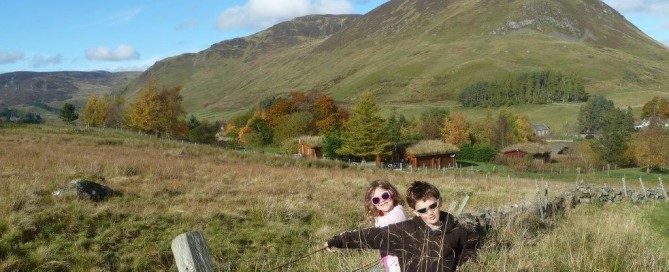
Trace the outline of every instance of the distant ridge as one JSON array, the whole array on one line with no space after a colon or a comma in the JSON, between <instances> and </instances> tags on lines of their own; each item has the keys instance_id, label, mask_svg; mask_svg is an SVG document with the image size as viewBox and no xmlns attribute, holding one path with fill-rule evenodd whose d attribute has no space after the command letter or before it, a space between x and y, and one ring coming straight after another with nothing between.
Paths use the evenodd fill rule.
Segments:
<instances>
[{"instance_id":1,"label":"distant ridge","mask_svg":"<svg viewBox=\"0 0 669 272\"><path fill-rule=\"evenodd\" d=\"M0 105L11 106L22 104L59 102L79 96L84 100L86 96L93 95L102 95L106 93L111 93L113 87L124 84L129 81L136 78L141 72L117 72L95 71L90 72L70 71L48 72L35 72L22 71L0 74Z\"/></svg>"}]
</instances>

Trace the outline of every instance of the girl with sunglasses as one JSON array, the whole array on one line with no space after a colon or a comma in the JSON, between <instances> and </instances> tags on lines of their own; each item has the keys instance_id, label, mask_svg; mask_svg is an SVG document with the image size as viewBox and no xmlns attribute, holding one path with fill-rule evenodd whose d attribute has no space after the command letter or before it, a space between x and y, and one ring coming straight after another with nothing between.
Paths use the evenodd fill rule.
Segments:
<instances>
[{"instance_id":1,"label":"girl with sunglasses","mask_svg":"<svg viewBox=\"0 0 669 272\"><path fill-rule=\"evenodd\" d=\"M402 205L403 201L395 187L386 180L375 180L370 185L367 191L365 204L368 219L374 219L375 227L384 227L388 225L405 221L408 217ZM380 248L381 258L381 262L387 272L401 271L398 258L387 254L386 250Z\"/></svg>"}]
</instances>

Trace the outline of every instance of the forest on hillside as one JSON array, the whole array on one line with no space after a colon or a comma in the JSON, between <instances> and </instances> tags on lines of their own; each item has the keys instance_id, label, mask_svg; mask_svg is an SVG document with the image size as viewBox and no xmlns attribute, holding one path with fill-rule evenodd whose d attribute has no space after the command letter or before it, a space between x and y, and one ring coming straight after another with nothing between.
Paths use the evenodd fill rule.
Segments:
<instances>
[{"instance_id":1,"label":"forest on hillside","mask_svg":"<svg viewBox=\"0 0 669 272\"><path fill-rule=\"evenodd\" d=\"M489 82L484 80L471 85L465 88L463 92L459 95L459 102L465 107L492 107L507 106L525 104L542 104L576 102L583 102L588 100L589 96L584 87L583 80L574 74L567 74L550 70L545 70L539 72L521 73L515 77L502 80Z\"/></svg>"}]
</instances>

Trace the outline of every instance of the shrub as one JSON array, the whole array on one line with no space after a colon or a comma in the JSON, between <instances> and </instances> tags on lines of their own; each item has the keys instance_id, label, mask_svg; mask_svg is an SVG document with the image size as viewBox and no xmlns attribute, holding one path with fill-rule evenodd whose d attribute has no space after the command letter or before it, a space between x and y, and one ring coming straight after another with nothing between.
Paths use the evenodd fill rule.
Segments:
<instances>
[{"instance_id":1,"label":"shrub","mask_svg":"<svg viewBox=\"0 0 669 272\"><path fill-rule=\"evenodd\" d=\"M487 144L466 144L461 146L458 155L458 159L463 160L473 161L480 162L490 162L494 157L496 153L495 149L491 146Z\"/></svg>"}]
</instances>

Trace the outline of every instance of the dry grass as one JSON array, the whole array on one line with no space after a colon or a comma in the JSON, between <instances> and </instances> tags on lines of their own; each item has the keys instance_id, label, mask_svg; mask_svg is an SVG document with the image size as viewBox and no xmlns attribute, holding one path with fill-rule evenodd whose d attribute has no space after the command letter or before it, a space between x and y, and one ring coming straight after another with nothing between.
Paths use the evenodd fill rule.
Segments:
<instances>
[{"instance_id":1,"label":"dry grass","mask_svg":"<svg viewBox=\"0 0 669 272\"><path fill-rule=\"evenodd\" d=\"M101 271L174 270L174 264L169 245L172 239L185 231L198 230L204 233L216 266L221 271L263 271L319 248L327 238L344 230L372 226L370 222L364 222L363 199L368 182L377 179L388 179L402 192L412 180L426 180L438 186L447 202L458 201L466 194L471 196L466 211L532 201L536 192L535 181L483 175L460 170L411 173L383 170L340 169L336 163L312 162L271 155L264 156L229 151L213 147L181 143L122 132L88 131L45 127L41 129L29 128L0 128L0 205L7 208L0 210L0 271L65 270ZM334 254L318 254L296 264L295 271L350 270L376 260L378 252L347 251ZM74 178L86 178L100 181L123 194L100 204L53 196L51 192L64 188ZM551 182L552 191L560 191L572 184Z\"/></svg>"}]
</instances>

